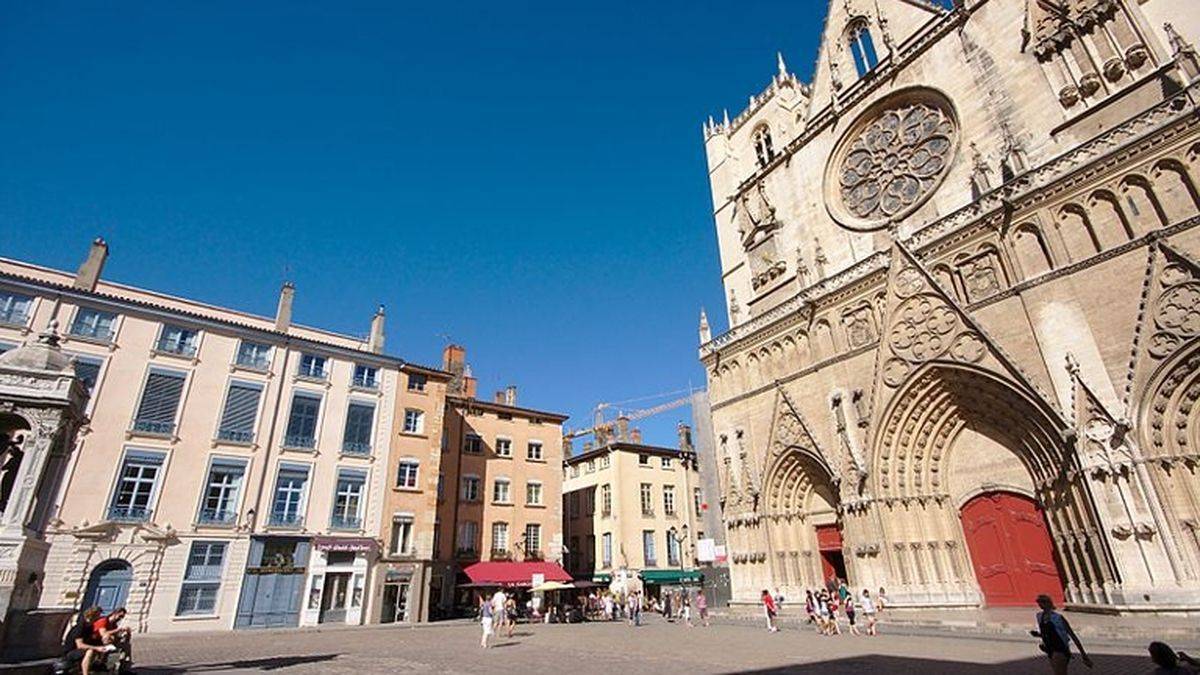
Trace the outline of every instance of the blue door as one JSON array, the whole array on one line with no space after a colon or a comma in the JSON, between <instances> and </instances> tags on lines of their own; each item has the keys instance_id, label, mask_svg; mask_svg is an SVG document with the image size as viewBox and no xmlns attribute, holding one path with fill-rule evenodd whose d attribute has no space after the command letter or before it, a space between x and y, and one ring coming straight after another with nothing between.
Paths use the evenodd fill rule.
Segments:
<instances>
[{"instance_id":1,"label":"blue door","mask_svg":"<svg viewBox=\"0 0 1200 675\"><path fill-rule=\"evenodd\" d=\"M93 606L99 606L104 613L108 613L119 607L124 607L133 578L131 565L124 560L114 559L103 562L92 571L82 607L86 609Z\"/></svg>"}]
</instances>

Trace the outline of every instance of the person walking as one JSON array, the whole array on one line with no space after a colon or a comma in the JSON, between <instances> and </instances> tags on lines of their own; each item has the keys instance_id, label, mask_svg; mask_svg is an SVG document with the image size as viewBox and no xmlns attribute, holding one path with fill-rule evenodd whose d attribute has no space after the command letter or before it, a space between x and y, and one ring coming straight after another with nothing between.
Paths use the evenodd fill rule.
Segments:
<instances>
[{"instance_id":1,"label":"person walking","mask_svg":"<svg viewBox=\"0 0 1200 675\"><path fill-rule=\"evenodd\" d=\"M880 614L886 609L890 602L886 595L885 589L880 586L876 599L877 609Z\"/></svg>"},{"instance_id":2,"label":"person walking","mask_svg":"<svg viewBox=\"0 0 1200 675\"><path fill-rule=\"evenodd\" d=\"M1039 647L1048 657L1053 675L1066 675L1072 656L1069 644L1073 641L1080 653L1081 660L1090 669L1094 663L1086 653L1082 644L1066 619L1055 608L1053 601L1048 595L1042 594L1037 597L1036 601L1041 611L1036 614L1037 629L1029 631L1032 636L1041 638L1042 642Z\"/></svg>"},{"instance_id":3,"label":"person walking","mask_svg":"<svg viewBox=\"0 0 1200 675\"><path fill-rule=\"evenodd\" d=\"M518 616L517 603L513 597L509 597L506 601L505 608L505 612L506 638L512 639Z\"/></svg>"},{"instance_id":4,"label":"person walking","mask_svg":"<svg viewBox=\"0 0 1200 675\"><path fill-rule=\"evenodd\" d=\"M854 598L848 596L844 601L845 610L848 620L850 633L857 636L861 634L856 624L856 610Z\"/></svg>"},{"instance_id":5,"label":"person walking","mask_svg":"<svg viewBox=\"0 0 1200 675\"><path fill-rule=\"evenodd\" d=\"M673 622L671 599L671 594L668 592L663 593L661 598L662 608L662 614L668 622Z\"/></svg>"},{"instance_id":6,"label":"person walking","mask_svg":"<svg viewBox=\"0 0 1200 675\"><path fill-rule=\"evenodd\" d=\"M614 620L614 603L612 595L607 592L603 597L602 604L603 602L603 608L604 618L606 621L610 621Z\"/></svg>"},{"instance_id":7,"label":"person walking","mask_svg":"<svg viewBox=\"0 0 1200 675\"><path fill-rule=\"evenodd\" d=\"M706 596L702 590L698 590L696 593L696 605L700 619L705 627L709 627L708 605Z\"/></svg>"},{"instance_id":8,"label":"person walking","mask_svg":"<svg viewBox=\"0 0 1200 675\"><path fill-rule=\"evenodd\" d=\"M864 588L860 600L860 605L867 624L867 636L876 636L876 608L874 600L871 598L869 590Z\"/></svg>"},{"instance_id":9,"label":"person walking","mask_svg":"<svg viewBox=\"0 0 1200 675\"><path fill-rule=\"evenodd\" d=\"M493 620L493 628L497 633L504 627L505 621L505 608L508 598L503 589L497 589L491 598L491 605Z\"/></svg>"},{"instance_id":10,"label":"person walking","mask_svg":"<svg viewBox=\"0 0 1200 675\"><path fill-rule=\"evenodd\" d=\"M840 620L839 611L840 607L837 594L835 592L828 600L829 616L830 620L831 634L841 635Z\"/></svg>"},{"instance_id":11,"label":"person walking","mask_svg":"<svg viewBox=\"0 0 1200 675\"><path fill-rule=\"evenodd\" d=\"M851 594L849 590L845 579L840 579L837 591L839 601L844 604Z\"/></svg>"},{"instance_id":12,"label":"person walking","mask_svg":"<svg viewBox=\"0 0 1200 675\"><path fill-rule=\"evenodd\" d=\"M815 601L811 590L806 590L805 605L805 610L808 624L816 624L816 610Z\"/></svg>"},{"instance_id":13,"label":"person walking","mask_svg":"<svg viewBox=\"0 0 1200 675\"><path fill-rule=\"evenodd\" d=\"M691 608L689 600L686 597L681 600L681 615L685 624L689 628L694 627L691 614Z\"/></svg>"},{"instance_id":14,"label":"person walking","mask_svg":"<svg viewBox=\"0 0 1200 675\"><path fill-rule=\"evenodd\" d=\"M777 613L777 609L774 598L768 590L763 589L761 595L761 601L763 605L766 618L768 631L773 633L779 631L775 624L775 618Z\"/></svg>"},{"instance_id":15,"label":"person walking","mask_svg":"<svg viewBox=\"0 0 1200 675\"><path fill-rule=\"evenodd\" d=\"M493 604L487 598L481 598L480 603L480 619L482 631L481 641L480 643L482 648L489 648L489 639L493 631Z\"/></svg>"}]
</instances>

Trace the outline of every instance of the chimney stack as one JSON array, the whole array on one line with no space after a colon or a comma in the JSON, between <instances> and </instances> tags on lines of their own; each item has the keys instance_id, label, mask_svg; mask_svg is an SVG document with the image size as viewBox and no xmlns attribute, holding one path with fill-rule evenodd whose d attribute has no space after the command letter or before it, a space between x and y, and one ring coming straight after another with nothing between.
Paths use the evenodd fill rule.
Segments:
<instances>
[{"instance_id":1,"label":"chimney stack","mask_svg":"<svg viewBox=\"0 0 1200 675\"><path fill-rule=\"evenodd\" d=\"M292 311L295 292L295 285L290 281L285 281L281 287L275 322L275 329L280 332L287 332L290 327L292 319Z\"/></svg>"},{"instance_id":2,"label":"chimney stack","mask_svg":"<svg viewBox=\"0 0 1200 675\"><path fill-rule=\"evenodd\" d=\"M508 385L504 391L504 404L515 407L517 399L517 387L514 385Z\"/></svg>"},{"instance_id":3,"label":"chimney stack","mask_svg":"<svg viewBox=\"0 0 1200 675\"><path fill-rule=\"evenodd\" d=\"M97 285L108 255L108 245L102 238L98 237L91 244L87 257L80 267L74 281L73 287L90 291L94 291Z\"/></svg>"},{"instance_id":4,"label":"chimney stack","mask_svg":"<svg viewBox=\"0 0 1200 675\"><path fill-rule=\"evenodd\" d=\"M461 394L466 397L472 399L476 398L477 392L477 380L472 376L470 366L466 364L464 367L461 388Z\"/></svg>"},{"instance_id":5,"label":"chimney stack","mask_svg":"<svg viewBox=\"0 0 1200 675\"><path fill-rule=\"evenodd\" d=\"M629 440L629 418L621 414L616 420L617 436L617 441L625 441Z\"/></svg>"},{"instance_id":6,"label":"chimney stack","mask_svg":"<svg viewBox=\"0 0 1200 675\"><path fill-rule=\"evenodd\" d=\"M681 422L678 424L677 428L679 443L679 450L683 452L689 452L693 450L691 428L690 426Z\"/></svg>"},{"instance_id":7,"label":"chimney stack","mask_svg":"<svg viewBox=\"0 0 1200 675\"><path fill-rule=\"evenodd\" d=\"M630 440L632 443L641 444L642 442L642 433L639 428L635 428L630 431Z\"/></svg>"},{"instance_id":8,"label":"chimney stack","mask_svg":"<svg viewBox=\"0 0 1200 675\"><path fill-rule=\"evenodd\" d=\"M494 397L493 402L499 404L506 404L506 394L504 390L498 390L494 392Z\"/></svg>"},{"instance_id":9,"label":"chimney stack","mask_svg":"<svg viewBox=\"0 0 1200 675\"><path fill-rule=\"evenodd\" d=\"M368 346L369 350L374 353L382 353L384 348L385 338L384 325L385 327L385 315L384 306L380 304L372 320L370 335Z\"/></svg>"}]
</instances>

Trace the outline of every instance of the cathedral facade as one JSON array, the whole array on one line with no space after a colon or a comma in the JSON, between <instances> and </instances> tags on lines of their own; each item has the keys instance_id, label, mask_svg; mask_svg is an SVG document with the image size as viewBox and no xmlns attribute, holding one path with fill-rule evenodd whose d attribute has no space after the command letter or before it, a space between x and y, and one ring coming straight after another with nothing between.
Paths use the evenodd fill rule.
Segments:
<instances>
[{"instance_id":1,"label":"cathedral facade","mask_svg":"<svg viewBox=\"0 0 1200 675\"><path fill-rule=\"evenodd\" d=\"M921 0L831 0L811 82L801 82L784 64L743 112L703 125L730 330L713 338L702 316L700 358L707 371L734 600L752 602L767 588L792 596L841 576L855 588L885 589L893 606L1026 606L1044 592L1074 607L1099 611L1194 611L1200 609L1200 61L1200 11L1191 0L963 0L943 5Z\"/></svg>"}]
</instances>

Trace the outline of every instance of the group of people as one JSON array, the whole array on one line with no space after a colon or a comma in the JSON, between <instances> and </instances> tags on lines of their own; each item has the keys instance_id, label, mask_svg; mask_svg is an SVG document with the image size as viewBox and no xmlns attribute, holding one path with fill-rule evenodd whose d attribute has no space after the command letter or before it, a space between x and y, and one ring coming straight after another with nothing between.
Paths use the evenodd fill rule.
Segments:
<instances>
[{"instance_id":1,"label":"group of people","mask_svg":"<svg viewBox=\"0 0 1200 675\"><path fill-rule=\"evenodd\" d=\"M518 607L515 597L509 595L502 589L497 589L490 597L480 596L479 605L480 619L482 627L481 647L486 648L490 647L489 640L493 634L497 634L502 630L506 631L506 637L512 638L519 615Z\"/></svg>"},{"instance_id":2,"label":"group of people","mask_svg":"<svg viewBox=\"0 0 1200 675\"><path fill-rule=\"evenodd\" d=\"M121 625L127 614L125 607L118 608L107 614L103 613L100 607L93 606L80 612L78 619L66 635L63 646L64 653L55 670L71 674L77 667L83 675L89 675L102 662L107 661L104 667L110 670L124 671L130 667L132 658L130 640L131 632L129 628ZM117 658L115 663L108 657L115 654Z\"/></svg>"},{"instance_id":3,"label":"group of people","mask_svg":"<svg viewBox=\"0 0 1200 675\"><path fill-rule=\"evenodd\" d=\"M862 635L859 626L860 617L865 626L867 636L877 635L877 614L883 610L887 603L886 591L881 587L874 598L869 590L864 588L856 598L844 579L831 579L823 589L805 591L805 610L808 624L813 625L818 634L829 636L842 634L842 617L846 619L849 634ZM765 588L761 594L761 601L766 619L766 625L769 632L779 632L776 618L781 610L785 599L778 590L773 594Z\"/></svg>"}]
</instances>

